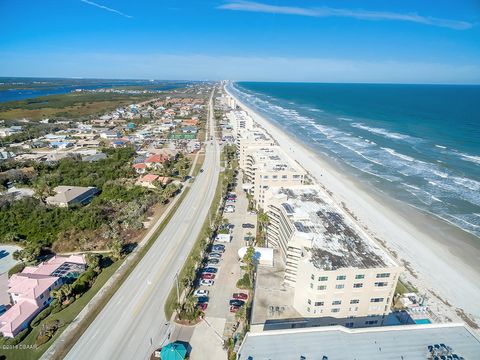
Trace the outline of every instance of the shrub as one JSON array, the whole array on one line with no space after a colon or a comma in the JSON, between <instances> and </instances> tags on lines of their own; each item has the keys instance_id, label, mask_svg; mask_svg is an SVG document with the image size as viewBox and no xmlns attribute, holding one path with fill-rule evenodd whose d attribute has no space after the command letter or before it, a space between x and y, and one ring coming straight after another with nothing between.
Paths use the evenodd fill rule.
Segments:
<instances>
[{"instance_id":1,"label":"shrub","mask_svg":"<svg viewBox=\"0 0 480 360\"><path fill-rule=\"evenodd\" d=\"M248 273L245 273L242 278L237 281L237 287L241 289L250 289L251 287L251 282L250 277Z\"/></svg>"},{"instance_id":2,"label":"shrub","mask_svg":"<svg viewBox=\"0 0 480 360\"><path fill-rule=\"evenodd\" d=\"M35 342L37 346L40 346L46 343L50 340L50 337L47 335L39 335L36 340L36 342Z\"/></svg>"},{"instance_id":3,"label":"shrub","mask_svg":"<svg viewBox=\"0 0 480 360\"><path fill-rule=\"evenodd\" d=\"M9 277L14 274L21 272L25 267L24 263L20 263L18 264L17 264L8 271L8 275Z\"/></svg>"},{"instance_id":4,"label":"shrub","mask_svg":"<svg viewBox=\"0 0 480 360\"><path fill-rule=\"evenodd\" d=\"M49 306L46 308L37 315L31 323L32 326L34 327L38 325L44 319L50 315L52 311L52 308L53 307Z\"/></svg>"}]
</instances>

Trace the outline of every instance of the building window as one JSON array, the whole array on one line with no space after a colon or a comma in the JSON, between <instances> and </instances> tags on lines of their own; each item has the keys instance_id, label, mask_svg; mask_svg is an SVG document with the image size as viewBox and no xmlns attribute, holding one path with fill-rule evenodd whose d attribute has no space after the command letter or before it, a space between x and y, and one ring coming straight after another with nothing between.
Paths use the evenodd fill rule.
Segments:
<instances>
[{"instance_id":1,"label":"building window","mask_svg":"<svg viewBox=\"0 0 480 360\"><path fill-rule=\"evenodd\" d=\"M293 175L293 179L299 179L300 177L300 175Z\"/></svg>"},{"instance_id":2,"label":"building window","mask_svg":"<svg viewBox=\"0 0 480 360\"><path fill-rule=\"evenodd\" d=\"M282 179L287 179L287 175L282 175Z\"/></svg>"},{"instance_id":3,"label":"building window","mask_svg":"<svg viewBox=\"0 0 480 360\"><path fill-rule=\"evenodd\" d=\"M378 320L368 320L370 321L366 321L365 324L368 325L373 325L378 323Z\"/></svg>"},{"instance_id":4,"label":"building window","mask_svg":"<svg viewBox=\"0 0 480 360\"><path fill-rule=\"evenodd\" d=\"M272 177L275 181L278 177L277 175L273 175Z\"/></svg>"},{"instance_id":5,"label":"building window","mask_svg":"<svg viewBox=\"0 0 480 360\"><path fill-rule=\"evenodd\" d=\"M349 328L353 328L354 327L354 323L353 322L349 322L345 324L345 327Z\"/></svg>"},{"instance_id":6,"label":"building window","mask_svg":"<svg viewBox=\"0 0 480 360\"><path fill-rule=\"evenodd\" d=\"M363 283L356 283L352 286L355 288L362 288L363 287Z\"/></svg>"},{"instance_id":7,"label":"building window","mask_svg":"<svg viewBox=\"0 0 480 360\"><path fill-rule=\"evenodd\" d=\"M332 303L332 305L341 305L341 300L334 300Z\"/></svg>"},{"instance_id":8,"label":"building window","mask_svg":"<svg viewBox=\"0 0 480 360\"><path fill-rule=\"evenodd\" d=\"M386 278L390 277L390 273L380 273L376 275L376 278Z\"/></svg>"},{"instance_id":9,"label":"building window","mask_svg":"<svg viewBox=\"0 0 480 360\"><path fill-rule=\"evenodd\" d=\"M310 288L313 289L313 283L310 283Z\"/></svg>"},{"instance_id":10,"label":"building window","mask_svg":"<svg viewBox=\"0 0 480 360\"><path fill-rule=\"evenodd\" d=\"M375 282L375 287L383 287L387 286L388 283L386 282Z\"/></svg>"},{"instance_id":11,"label":"building window","mask_svg":"<svg viewBox=\"0 0 480 360\"><path fill-rule=\"evenodd\" d=\"M336 277L336 280L345 280L346 278L346 276L344 275L340 275Z\"/></svg>"},{"instance_id":12,"label":"building window","mask_svg":"<svg viewBox=\"0 0 480 360\"><path fill-rule=\"evenodd\" d=\"M307 312L310 312L310 307L307 307Z\"/></svg>"},{"instance_id":13,"label":"building window","mask_svg":"<svg viewBox=\"0 0 480 360\"><path fill-rule=\"evenodd\" d=\"M324 302L322 301L318 302L315 302L315 306L323 306L324 304Z\"/></svg>"},{"instance_id":14,"label":"building window","mask_svg":"<svg viewBox=\"0 0 480 360\"><path fill-rule=\"evenodd\" d=\"M336 287L336 289L343 289L344 288L344 284L337 284Z\"/></svg>"},{"instance_id":15,"label":"building window","mask_svg":"<svg viewBox=\"0 0 480 360\"><path fill-rule=\"evenodd\" d=\"M371 298L370 302L375 303L379 302L383 302L384 300L384 298Z\"/></svg>"},{"instance_id":16,"label":"building window","mask_svg":"<svg viewBox=\"0 0 480 360\"><path fill-rule=\"evenodd\" d=\"M40 299L43 299L44 298L44 294L41 294L40 297Z\"/></svg>"},{"instance_id":17,"label":"building window","mask_svg":"<svg viewBox=\"0 0 480 360\"><path fill-rule=\"evenodd\" d=\"M314 278L314 274L311 274L311 279L314 280L315 276Z\"/></svg>"},{"instance_id":18,"label":"building window","mask_svg":"<svg viewBox=\"0 0 480 360\"><path fill-rule=\"evenodd\" d=\"M317 285L317 290L326 290L327 287L324 285L319 285L318 287Z\"/></svg>"},{"instance_id":19,"label":"building window","mask_svg":"<svg viewBox=\"0 0 480 360\"><path fill-rule=\"evenodd\" d=\"M340 308L332 308L331 312L334 313L336 313L340 311Z\"/></svg>"},{"instance_id":20,"label":"building window","mask_svg":"<svg viewBox=\"0 0 480 360\"><path fill-rule=\"evenodd\" d=\"M364 279L365 277L365 275L361 274L359 274L355 276L355 279Z\"/></svg>"},{"instance_id":21,"label":"building window","mask_svg":"<svg viewBox=\"0 0 480 360\"><path fill-rule=\"evenodd\" d=\"M358 304L359 303L359 299L352 299L351 301L350 299L350 304Z\"/></svg>"},{"instance_id":22,"label":"building window","mask_svg":"<svg viewBox=\"0 0 480 360\"><path fill-rule=\"evenodd\" d=\"M318 278L318 281L328 281L328 277L326 276L322 276Z\"/></svg>"},{"instance_id":23,"label":"building window","mask_svg":"<svg viewBox=\"0 0 480 360\"><path fill-rule=\"evenodd\" d=\"M311 304L311 300L309 299L308 298L307 302L310 306Z\"/></svg>"}]
</instances>

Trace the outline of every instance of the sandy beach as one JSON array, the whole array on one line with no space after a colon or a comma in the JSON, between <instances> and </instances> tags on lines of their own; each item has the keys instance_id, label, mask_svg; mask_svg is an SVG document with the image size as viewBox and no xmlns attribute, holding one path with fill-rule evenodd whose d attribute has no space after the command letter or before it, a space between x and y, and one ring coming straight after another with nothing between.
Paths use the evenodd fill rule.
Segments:
<instances>
[{"instance_id":1,"label":"sandy beach","mask_svg":"<svg viewBox=\"0 0 480 360\"><path fill-rule=\"evenodd\" d=\"M426 294L428 300L427 304L440 321L464 321L478 333L480 322L480 239L455 227L396 200L386 197L360 182L334 164L332 160L326 159L310 150L308 146L293 138L251 109L236 98L239 105L285 149L293 159L306 169L314 180L326 189L332 199L366 230L369 234L405 268L402 280L408 282L416 288L421 295Z\"/></svg>"}]
</instances>

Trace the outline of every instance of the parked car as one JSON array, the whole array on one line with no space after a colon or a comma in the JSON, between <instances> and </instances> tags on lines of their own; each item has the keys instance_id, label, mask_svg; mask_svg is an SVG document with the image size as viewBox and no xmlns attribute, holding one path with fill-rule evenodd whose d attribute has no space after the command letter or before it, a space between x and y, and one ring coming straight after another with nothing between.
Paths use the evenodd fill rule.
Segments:
<instances>
[{"instance_id":1,"label":"parked car","mask_svg":"<svg viewBox=\"0 0 480 360\"><path fill-rule=\"evenodd\" d=\"M197 308L203 311L206 311L208 304L209 303L197 303Z\"/></svg>"},{"instance_id":2,"label":"parked car","mask_svg":"<svg viewBox=\"0 0 480 360\"><path fill-rule=\"evenodd\" d=\"M255 226L254 224L248 223L244 223L243 225L242 223L242 228L254 228Z\"/></svg>"},{"instance_id":3,"label":"parked car","mask_svg":"<svg viewBox=\"0 0 480 360\"><path fill-rule=\"evenodd\" d=\"M217 244L212 247L212 250L218 252L222 252L222 254L225 250L225 246L223 245Z\"/></svg>"},{"instance_id":4,"label":"parked car","mask_svg":"<svg viewBox=\"0 0 480 360\"><path fill-rule=\"evenodd\" d=\"M230 307L230 312L232 313L236 313L239 309L241 307L233 305L231 306Z\"/></svg>"},{"instance_id":5,"label":"parked car","mask_svg":"<svg viewBox=\"0 0 480 360\"><path fill-rule=\"evenodd\" d=\"M241 300L246 301L248 299L248 295L244 293L234 293L233 295L233 299Z\"/></svg>"},{"instance_id":6,"label":"parked car","mask_svg":"<svg viewBox=\"0 0 480 360\"><path fill-rule=\"evenodd\" d=\"M249 214L252 215L256 215L256 211L249 211Z\"/></svg>"},{"instance_id":7,"label":"parked car","mask_svg":"<svg viewBox=\"0 0 480 360\"><path fill-rule=\"evenodd\" d=\"M218 269L216 268L211 267L207 267L205 268L204 268L202 272L205 273L217 273L218 271Z\"/></svg>"},{"instance_id":8,"label":"parked car","mask_svg":"<svg viewBox=\"0 0 480 360\"><path fill-rule=\"evenodd\" d=\"M218 259L222 257L222 254L217 252L213 252L215 253L211 253L208 255L210 259L211 258L214 259L214 258Z\"/></svg>"},{"instance_id":9,"label":"parked car","mask_svg":"<svg viewBox=\"0 0 480 360\"><path fill-rule=\"evenodd\" d=\"M200 285L205 286L212 286L214 283L214 281L209 279L203 279L200 281Z\"/></svg>"},{"instance_id":10,"label":"parked car","mask_svg":"<svg viewBox=\"0 0 480 360\"><path fill-rule=\"evenodd\" d=\"M236 201L236 199L234 198L227 198L226 203L235 203Z\"/></svg>"},{"instance_id":11,"label":"parked car","mask_svg":"<svg viewBox=\"0 0 480 360\"><path fill-rule=\"evenodd\" d=\"M210 264L217 265L220 261L219 259L211 258L212 259L208 259L208 265L206 266L210 266Z\"/></svg>"},{"instance_id":12,"label":"parked car","mask_svg":"<svg viewBox=\"0 0 480 360\"><path fill-rule=\"evenodd\" d=\"M201 275L201 279L204 280L213 280L215 278L215 274L209 273L204 273Z\"/></svg>"},{"instance_id":13,"label":"parked car","mask_svg":"<svg viewBox=\"0 0 480 360\"><path fill-rule=\"evenodd\" d=\"M227 205L225 208L224 212L227 213L231 213L235 212L235 207L232 205Z\"/></svg>"},{"instance_id":14,"label":"parked car","mask_svg":"<svg viewBox=\"0 0 480 360\"><path fill-rule=\"evenodd\" d=\"M202 296L197 298L197 303L200 304L208 303L209 299L208 296Z\"/></svg>"},{"instance_id":15,"label":"parked car","mask_svg":"<svg viewBox=\"0 0 480 360\"><path fill-rule=\"evenodd\" d=\"M193 296L198 297L208 296L209 292L210 291L202 289L198 289L194 291Z\"/></svg>"},{"instance_id":16,"label":"parked car","mask_svg":"<svg viewBox=\"0 0 480 360\"><path fill-rule=\"evenodd\" d=\"M237 299L233 299L229 301L229 304L234 306L239 306L239 307L244 305L245 302L241 300Z\"/></svg>"}]
</instances>

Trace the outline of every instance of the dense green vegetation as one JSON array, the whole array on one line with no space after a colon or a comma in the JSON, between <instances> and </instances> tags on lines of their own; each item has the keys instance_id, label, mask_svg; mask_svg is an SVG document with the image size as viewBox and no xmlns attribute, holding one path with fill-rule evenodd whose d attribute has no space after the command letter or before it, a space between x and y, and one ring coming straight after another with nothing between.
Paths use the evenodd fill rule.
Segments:
<instances>
[{"instance_id":1,"label":"dense green vegetation","mask_svg":"<svg viewBox=\"0 0 480 360\"><path fill-rule=\"evenodd\" d=\"M120 149L106 149L107 159L96 162L85 162L75 158L67 158L55 163L32 163L35 176L23 180L35 189L37 197L18 200L4 198L0 203L0 242L19 242L25 249L17 256L27 261L35 259L41 249L52 249L58 251L89 250L110 248L116 239L122 244L143 227L142 223L152 205L158 202L165 202L179 190L172 184L153 190L134 185L135 175L130 167L135 153L131 147ZM57 185L96 186L101 192L89 205L72 208L59 208L46 205L42 200L53 194L53 190Z\"/></svg>"}]
</instances>

